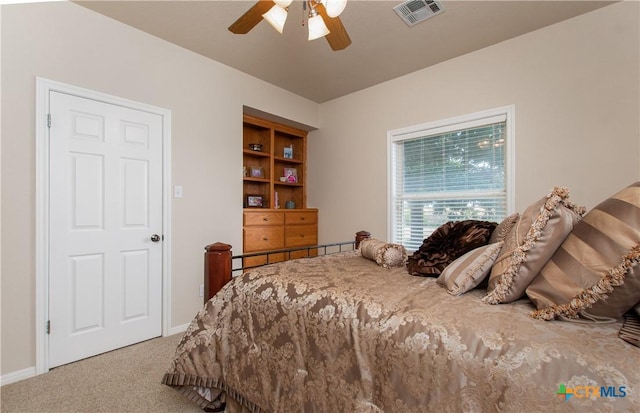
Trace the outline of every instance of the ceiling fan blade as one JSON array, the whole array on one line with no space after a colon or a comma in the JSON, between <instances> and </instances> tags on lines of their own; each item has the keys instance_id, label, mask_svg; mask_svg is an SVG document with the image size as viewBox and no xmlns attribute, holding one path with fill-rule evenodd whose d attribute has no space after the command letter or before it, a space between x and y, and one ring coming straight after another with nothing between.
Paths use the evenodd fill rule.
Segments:
<instances>
[{"instance_id":1,"label":"ceiling fan blade","mask_svg":"<svg viewBox=\"0 0 640 413\"><path fill-rule=\"evenodd\" d=\"M330 32L329 34L325 36L330 46L334 51L343 50L351 44L351 40L339 17L332 18L328 16L325 8L323 4L319 3L315 7L317 12L321 15L326 25Z\"/></svg>"},{"instance_id":2,"label":"ceiling fan blade","mask_svg":"<svg viewBox=\"0 0 640 413\"><path fill-rule=\"evenodd\" d=\"M262 15L268 11L275 3L271 0L260 0L246 12L231 25L227 29L235 34L246 34L258 24L263 19Z\"/></svg>"}]
</instances>

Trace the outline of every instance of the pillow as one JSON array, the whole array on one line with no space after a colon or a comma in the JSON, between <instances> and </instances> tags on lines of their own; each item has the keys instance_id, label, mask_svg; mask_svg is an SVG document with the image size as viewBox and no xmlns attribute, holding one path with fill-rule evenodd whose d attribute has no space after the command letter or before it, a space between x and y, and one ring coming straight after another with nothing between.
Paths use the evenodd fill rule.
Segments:
<instances>
[{"instance_id":1,"label":"pillow","mask_svg":"<svg viewBox=\"0 0 640 413\"><path fill-rule=\"evenodd\" d=\"M489 273L493 264L499 253L503 243L501 240L497 243L485 245L468 252L454 261L446 267L438 278L436 282L446 288L449 294L457 296L469 291L479 285L486 277Z\"/></svg>"},{"instance_id":2,"label":"pillow","mask_svg":"<svg viewBox=\"0 0 640 413\"><path fill-rule=\"evenodd\" d=\"M618 333L618 337L627 342L637 347L640 347L640 319L637 314L638 306L636 306L636 312L629 312L624 315L624 319L623 324Z\"/></svg>"},{"instance_id":3,"label":"pillow","mask_svg":"<svg viewBox=\"0 0 640 413\"><path fill-rule=\"evenodd\" d=\"M379 265L385 268L398 267L402 266L406 263L407 257L406 249L402 245L382 242L376 239L368 238L360 242L360 250L363 257L374 261Z\"/></svg>"},{"instance_id":4,"label":"pillow","mask_svg":"<svg viewBox=\"0 0 640 413\"><path fill-rule=\"evenodd\" d=\"M503 219L497 226L492 233L489 240L489 244L497 243L504 240L509 232L518 221L520 216L517 212Z\"/></svg>"},{"instance_id":5,"label":"pillow","mask_svg":"<svg viewBox=\"0 0 640 413\"><path fill-rule=\"evenodd\" d=\"M636 182L612 196L595 207L575 227L540 273L527 289L526 293L538 309L531 315L536 318L548 320L558 317L574 318L580 316L594 319L600 317L619 319L626 312L640 302L640 182Z\"/></svg>"},{"instance_id":6,"label":"pillow","mask_svg":"<svg viewBox=\"0 0 640 413\"><path fill-rule=\"evenodd\" d=\"M498 224L494 222L471 220L465 220L456 222L448 222L440 226L427 238L423 242L420 248L409 257L407 264L409 273L413 275L438 277L447 265L467 252L487 244L491 234Z\"/></svg>"},{"instance_id":7,"label":"pillow","mask_svg":"<svg viewBox=\"0 0 640 413\"><path fill-rule=\"evenodd\" d=\"M491 271L487 294L482 300L486 303L495 304L512 302L524 296L526 288L557 249L584 213L584 208L576 207L569 199L569 191L565 188L556 187L550 194L531 205L524 211L518 220L505 237L502 249Z\"/></svg>"}]
</instances>

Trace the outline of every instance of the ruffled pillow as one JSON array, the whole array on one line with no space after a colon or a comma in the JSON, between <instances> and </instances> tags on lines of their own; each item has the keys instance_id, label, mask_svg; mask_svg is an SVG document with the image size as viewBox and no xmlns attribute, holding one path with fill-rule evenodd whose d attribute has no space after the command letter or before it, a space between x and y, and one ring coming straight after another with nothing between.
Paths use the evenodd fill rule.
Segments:
<instances>
[{"instance_id":1,"label":"ruffled pillow","mask_svg":"<svg viewBox=\"0 0 640 413\"><path fill-rule=\"evenodd\" d=\"M515 213L510 215L500 222L492 233L489 240L489 244L497 243L498 242L503 241L511 230L518 222L520 217L519 213Z\"/></svg>"},{"instance_id":2,"label":"ruffled pillow","mask_svg":"<svg viewBox=\"0 0 640 413\"><path fill-rule=\"evenodd\" d=\"M446 288L449 294L457 296L469 291L481 284L489 273L493 264L499 253L503 243L502 241L497 243L485 245L468 252L454 261L446 267L438 278L436 282Z\"/></svg>"},{"instance_id":3,"label":"ruffled pillow","mask_svg":"<svg viewBox=\"0 0 640 413\"><path fill-rule=\"evenodd\" d=\"M487 295L483 298L483 302L493 304L512 302L524 296L527 287L550 258L579 220L584 213L584 208L578 207L569 200L569 192L566 188L556 187L550 194L531 205L525 210L505 238L503 247L491 271Z\"/></svg>"},{"instance_id":4,"label":"ruffled pillow","mask_svg":"<svg viewBox=\"0 0 640 413\"><path fill-rule=\"evenodd\" d=\"M558 317L571 318L581 317L585 319L597 320L602 318L619 319L640 302L640 182L636 182L605 200L594 208L578 223L526 291L527 295L534 303L538 310L531 315L536 318L550 320Z\"/></svg>"},{"instance_id":5,"label":"ruffled pillow","mask_svg":"<svg viewBox=\"0 0 640 413\"><path fill-rule=\"evenodd\" d=\"M360 250L363 257L374 261L379 265L385 268L399 267L404 266L407 260L407 253L405 247L399 244L388 243L375 239L369 238L360 242Z\"/></svg>"}]
</instances>

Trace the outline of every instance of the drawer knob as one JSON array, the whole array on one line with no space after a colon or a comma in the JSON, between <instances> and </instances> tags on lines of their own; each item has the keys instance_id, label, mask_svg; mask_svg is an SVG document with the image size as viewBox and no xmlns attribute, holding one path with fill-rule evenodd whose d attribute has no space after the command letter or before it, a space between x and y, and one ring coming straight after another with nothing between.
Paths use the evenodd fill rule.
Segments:
<instances>
[{"instance_id":1,"label":"drawer knob","mask_svg":"<svg viewBox=\"0 0 640 413\"><path fill-rule=\"evenodd\" d=\"M303 221L306 219L303 217L301 217L301 220Z\"/></svg>"},{"instance_id":2,"label":"drawer knob","mask_svg":"<svg viewBox=\"0 0 640 413\"><path fill-rule=\"evenodd\" d=\"M268 217L263 217L263 221L266 221L264 222L268 221Z\"/></svg>"},{"instance_id":3,"label":"drawer knob","mask_svg":"<svg viewBox=\"0 0 640 413\"><path fill-rule=\"evenodd\" d=\"M266 236L261 239L264 241L268 241L268 236L267 238Z\"/></svg>"}]
</instances>

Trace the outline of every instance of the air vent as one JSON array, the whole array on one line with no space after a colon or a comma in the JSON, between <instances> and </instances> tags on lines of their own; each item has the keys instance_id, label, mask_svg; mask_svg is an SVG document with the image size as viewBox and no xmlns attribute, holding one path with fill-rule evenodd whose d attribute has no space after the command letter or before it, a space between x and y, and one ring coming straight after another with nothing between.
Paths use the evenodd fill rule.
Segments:
<instances>
[{"instance_id":1,"label":"air vent","mask_svg":"<svg viewBox=\"0 0 640 413\"><path fill-rule=\"evenodd\" d=\"M431 17L443 12L444 10L440 1L434 0L409 0L394 7L395 11L408 26L413 26Z\"/></svg>"}]
</instances>

